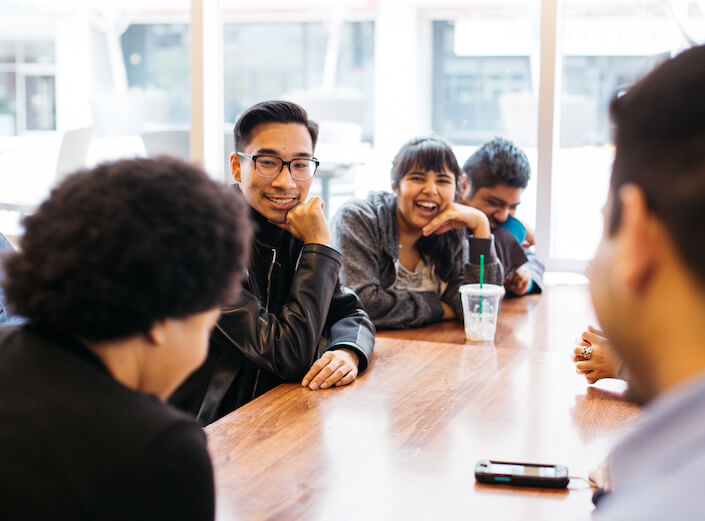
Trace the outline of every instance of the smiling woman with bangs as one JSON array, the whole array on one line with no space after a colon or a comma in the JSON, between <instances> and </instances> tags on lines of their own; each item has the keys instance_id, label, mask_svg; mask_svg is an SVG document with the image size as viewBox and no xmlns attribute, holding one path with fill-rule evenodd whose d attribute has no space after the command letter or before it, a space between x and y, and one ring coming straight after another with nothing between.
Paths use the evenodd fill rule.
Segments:
<instances>
[{"instance_id":1,"label":"smiling woman with bangs","mask_svg":"<svg viewBox=\"0 0 705 521\"><path fill-rule=\"evenodd\" d=\"M462 308L459 293L459 286L479 281L480 256L484 255L484 281L501 285L504 272L497 258L488 218L480 211L456 202L457 179L463 175L450 145L439 137L419 137L405 143L393 160L391 175L393 192L371 192L365 200L351 200L339 210L333 220L334 246L343 253L342 283L355 290L378 328L399 328L416 327L446 319L462 319Z\"/></svg>"}]
</instances>

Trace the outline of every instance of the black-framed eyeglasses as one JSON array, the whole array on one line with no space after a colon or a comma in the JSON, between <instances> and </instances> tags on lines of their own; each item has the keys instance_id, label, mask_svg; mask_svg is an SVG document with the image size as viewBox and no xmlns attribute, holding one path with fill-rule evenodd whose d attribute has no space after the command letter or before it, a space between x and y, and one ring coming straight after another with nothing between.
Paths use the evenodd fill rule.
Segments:
<instances>
[{"instance_id":1,"label":"black-framed eyeglasses","mask_svg":"<svg viewBox=\"0 0 705 521\"><path fill-rule=\"evenodd\" d=\"M238 156L253 160L255 172L260 176L266 178L276 178L282 170L284 166L287 166L293 178L297 180L307 180L313 177L320 163L316 158L296 158L289 161L284 161L276 156L264 155L252 155L241 152L237 152Z\"/></svg>"}]
</instances>

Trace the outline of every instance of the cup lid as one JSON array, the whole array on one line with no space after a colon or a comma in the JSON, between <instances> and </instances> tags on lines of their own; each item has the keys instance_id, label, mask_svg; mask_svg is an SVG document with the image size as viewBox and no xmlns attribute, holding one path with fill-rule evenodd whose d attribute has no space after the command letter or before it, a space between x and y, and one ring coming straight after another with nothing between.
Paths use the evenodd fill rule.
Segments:
<instances>
[{"instance_id":1,"label":"cup lid","mask_svg":"<svg viewBox=\"0 0 705 521\"><path fill-rule=\"evenodd\" d=\"M459 290L461 294L465 294L465 293L477 295L488 296L493 296L502 295L504 292L504 287L499 285L491 284L483 284L481 288L479 282L474 284L466 284L460 287Z\"/></svg>"}]
</instances>

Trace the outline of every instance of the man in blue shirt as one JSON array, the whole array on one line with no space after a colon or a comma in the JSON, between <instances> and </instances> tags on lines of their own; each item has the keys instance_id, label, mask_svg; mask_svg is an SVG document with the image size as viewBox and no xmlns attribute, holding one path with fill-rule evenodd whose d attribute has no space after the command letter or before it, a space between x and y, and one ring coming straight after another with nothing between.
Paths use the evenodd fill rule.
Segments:
<instances>
[{"instance_id":1,"label":"man in blue shirt","mask_svg":"<svg viewBox=\"0 0 705 521\"><path fill-rule=\"evenodd\" d=\"M616 152L604 218L604 234L591 266L591 292L599 322L629 371L631 384L647 402L639 425L612 452L609 459L610 491L598 504L599 520L705 520L705 495L701 492L705 467L705 267L705 249L702 230L705 217L705 45L689 49L667 61L611 103L610 112L616 127L615 138Z\"/></svg>"}]
</instances>

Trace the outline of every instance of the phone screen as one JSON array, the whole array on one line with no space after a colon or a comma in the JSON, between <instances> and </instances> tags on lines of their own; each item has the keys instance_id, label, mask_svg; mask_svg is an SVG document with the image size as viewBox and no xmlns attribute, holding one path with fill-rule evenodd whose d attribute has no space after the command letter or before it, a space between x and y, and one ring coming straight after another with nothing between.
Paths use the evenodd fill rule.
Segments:
<instances>
[{"instance_id":1,"label":"phone screen","mask_svg":"<svg viewBox=\"0 0 705 521\"><path fill-rule=\"evenodd\" d=\"M550 466L518 464L498 463L492 462L489 469L490 473L495 474L541 477L552 478L556 478L556 466Z\"/></svg>"}]
</instances>

